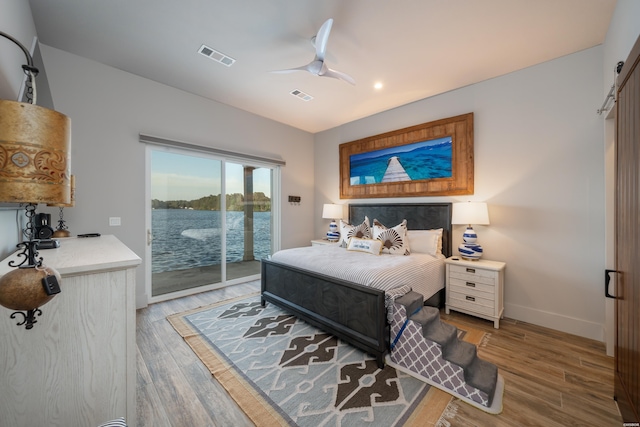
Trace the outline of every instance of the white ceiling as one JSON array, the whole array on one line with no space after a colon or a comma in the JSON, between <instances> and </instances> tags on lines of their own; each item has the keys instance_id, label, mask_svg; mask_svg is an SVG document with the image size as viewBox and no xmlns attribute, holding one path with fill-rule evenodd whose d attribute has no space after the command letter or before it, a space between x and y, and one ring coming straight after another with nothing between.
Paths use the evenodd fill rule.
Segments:
<instances>
[{"instance_id":1,"label":"white ceiling","mask_svg":"<svg viewBox=\"0 0 640 427\"><path fill-rule=\"evenodd\" d=\"M170 86L211 99L314 133L411 102L442 93L601 44L604 39L617 0L232 0L30 0L38 35L43 43ZM356 81L356 85L303 72L277 74L270 71L305 65L314 58L314 49L310 40L329 17L334 19L327 49L327 62L330 67L351 75ZM236 59L234 66L227 67L200 55L198 51L202 43ZM315 98L307 102L289 94L297 88ZM377 91L372 85L381 81L384 87Z\"/></svg>"}]
</instances>

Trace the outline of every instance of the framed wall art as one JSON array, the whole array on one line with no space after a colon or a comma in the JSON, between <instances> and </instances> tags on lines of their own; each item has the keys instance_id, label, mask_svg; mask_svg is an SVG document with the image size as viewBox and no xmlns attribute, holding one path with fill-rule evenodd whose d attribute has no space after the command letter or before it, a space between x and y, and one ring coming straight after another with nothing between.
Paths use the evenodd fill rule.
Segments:
<instances>
[{"instance_id":1,"label":"framed wall art","mask_svg":"<svg viewBox=\"0 0 640 427\"><path fill-rule=\"evenodd\" d=\"M339 145L340 167L340 197L345 199L461 195L474 194L474 167L473 112L463 115L439 120L381 134Z\"/></svg>"}]
</instances>

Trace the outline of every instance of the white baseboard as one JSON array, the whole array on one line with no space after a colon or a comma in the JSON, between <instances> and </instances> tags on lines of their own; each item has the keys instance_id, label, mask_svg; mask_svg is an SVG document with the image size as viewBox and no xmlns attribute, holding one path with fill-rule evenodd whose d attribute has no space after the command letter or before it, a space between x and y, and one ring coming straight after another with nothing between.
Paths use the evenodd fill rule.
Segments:
<instances>
[{"instance_id":1,"label":"white baseboard","mask_svg":"<svg viewBox=\"0 0 640 427\"><path fill-rule=\"evenodd\" d=\"M514 304L505 303L505 317L537 325L583 337L599 341L604 343L604 325L597 323L570 317L559 314L531 308Z\"/></svg>"},{"instance_id":2,"label":"white baseboard","mask_svg":"<svg viewBox=\"0 0 640 427\"><path fill-rule=\"evenodd\" d=\"M144 293L142 294L136 294L136 309L139 309L144 308L148 306L148 299L149 301L148 294Z\"/></svg>"}]
</instances>

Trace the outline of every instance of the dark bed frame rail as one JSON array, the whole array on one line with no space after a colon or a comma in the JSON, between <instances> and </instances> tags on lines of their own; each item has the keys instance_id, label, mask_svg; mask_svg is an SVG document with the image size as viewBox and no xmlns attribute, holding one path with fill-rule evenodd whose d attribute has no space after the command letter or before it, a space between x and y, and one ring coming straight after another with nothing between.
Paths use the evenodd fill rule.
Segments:
<instances>
[{"instance_id":1,"label":"dark bed frame rail","mask_svg":"<svg viewBox=\"0 0 640 427\"><path fill-rule=\"evenodd\" d=\"M288 311L315 326L375 356L379 367L384 367L384 357L388 349L389 335L384 302L384 291L379 290L279 263L263 258L261 265L262 306L268 301ZM350 205L349 210L350 221L356 224L362 222L366 214L372 222L375 218L387 226L394 226L407 218L408 229L432 229L443 228L443 254L447 257L451 255L451 203L435 203L433 204L399 204L391 205L372 204Z\"/></svg>"},{"instance_id":2,"label":"dark bed frame rail","mask_svg":"<svg viewBox=\"0 0 640 427\"><path fill-rule=\"evenodd\" d=\"M384 291L363 286L320 274L273 262L269 260L261 260L262 277L270 280L262 280L262 304L268 301L288 311L311 324L375 356L380 366L384 366L384 354L388 344L388 328L385 314Z\"/></svg>"}]
</instances>

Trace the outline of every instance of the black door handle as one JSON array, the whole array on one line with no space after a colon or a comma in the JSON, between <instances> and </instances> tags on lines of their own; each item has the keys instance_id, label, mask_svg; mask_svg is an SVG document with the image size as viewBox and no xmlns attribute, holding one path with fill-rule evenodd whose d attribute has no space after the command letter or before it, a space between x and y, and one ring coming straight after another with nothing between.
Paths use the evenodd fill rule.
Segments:
<instances>
[{"instance_id":1,"label":"black door handle","mask_svg":"<svg viewBox=\"0 0 640 427\"><path fill-rule=\"evenodd\" d=\"M611 278L610 274L613 273L618 273L618 271L616 270L610 269L606 269L605 272L605 296L608 298L617 299L617 297L609 293L609 286Z\"/></svg>"}]
</instances>

